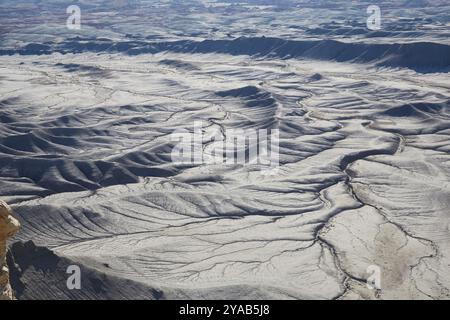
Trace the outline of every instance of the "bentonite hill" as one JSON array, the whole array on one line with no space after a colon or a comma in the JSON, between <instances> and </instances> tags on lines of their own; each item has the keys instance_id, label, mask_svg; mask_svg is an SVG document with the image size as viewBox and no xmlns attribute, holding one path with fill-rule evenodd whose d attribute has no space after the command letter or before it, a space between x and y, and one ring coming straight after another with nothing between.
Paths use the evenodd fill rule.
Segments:
<instances>
[{"instance_id":1,"label":"bentonite hill","mask_svg":"<svg viewBox=\"0 0 450 320\"><path fill-rule=\"evenodd\" d=\"M164 1L73 1L3 0L0 4L0 198L10 204L21 230L8 243L7 261L11 286L17 299L450 299L450 3L446 1L333 1L329 0L239 1L214 0ZM67 271L73 266L81 270L81 288L70 290ZM195 154L181 153L177 161L173 158L181 137L195 137L181 146ZM224 143L243 140L241 147ZM267 140L261 139L260 132L268 133ZM268 141L267 150L260 145Z\"/></svg>"}]
</instances>

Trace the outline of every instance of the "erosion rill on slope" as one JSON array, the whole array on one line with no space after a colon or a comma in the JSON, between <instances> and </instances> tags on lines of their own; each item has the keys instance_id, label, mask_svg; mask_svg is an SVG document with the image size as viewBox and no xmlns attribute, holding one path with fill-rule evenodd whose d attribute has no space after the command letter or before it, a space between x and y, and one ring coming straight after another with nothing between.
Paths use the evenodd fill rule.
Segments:
<instances>
[{"instance_id":1,"label":"erosion rill on slope","mask_svg":"<svg viewBox=\"0 0 450 320\"><path fill-rule=\"evenodd\" d=\"M12 211L10 207L4 202L0 199L0 269L0 300L10 300L14 299L13 293L9 281L9 271L6 262L6 253L7 249L6 245L7 239L11 237L16 233L20 226L19 222L12 216Z\"/></svg>"}]
</instances>

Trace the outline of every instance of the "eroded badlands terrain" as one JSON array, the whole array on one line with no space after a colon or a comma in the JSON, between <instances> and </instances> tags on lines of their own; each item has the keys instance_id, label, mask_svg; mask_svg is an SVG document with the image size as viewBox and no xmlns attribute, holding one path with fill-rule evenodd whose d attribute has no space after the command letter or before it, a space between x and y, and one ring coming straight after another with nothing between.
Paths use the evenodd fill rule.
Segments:
<instances>
[{"instance_id":1,"label":"eroded badlands terrain","mask_svg":"<svg viewBox=\"0 0 450 320\"><path fill-rule=\"evenodd\" d=\"M441 2L378 2L381 8L388 8L382 31L368 31L365 26L367 2L286 2L282 5L261 5L256 2L231 6L216 2L186 2L182 5L149 2L87 5L85 23L79 32L65 29L65 7L58 2L7 2L1 5L0 90L0 197L11 205L23 227L10 244L9 261L12 285L18 299L170 299L189 298L242 299L450 299L450 57L448 4ZM211 137L231 129L279 129L280 167L276 175L263 175L255 165L181 164L172 162L173 132L180 129L192 130L198 120L204 123L204 154L211 153ZM67 266L76 264L82 268L82 290L67 290ZM381 289L369 289L366 283L374 266L381 270ZM39 18L31 14L41 9Z\"/></svg>"}]
</instances>

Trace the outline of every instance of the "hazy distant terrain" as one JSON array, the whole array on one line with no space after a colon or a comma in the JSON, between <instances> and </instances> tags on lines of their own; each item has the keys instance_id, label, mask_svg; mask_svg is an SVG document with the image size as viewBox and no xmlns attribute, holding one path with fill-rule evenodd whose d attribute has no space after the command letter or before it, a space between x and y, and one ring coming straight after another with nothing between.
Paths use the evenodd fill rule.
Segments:
<instances>
[{"instance_id":1,"label":"hazy distant terrain","mask_svg":"<svg viewBox=\"0 0 450 320\"><path fill-rule=\"evenodd\" d=\"M450 299L450 3L446 1L288 1L5 1L0 2L0 197L11 204L23 226L10 247L11 282L19 299L192 299ZM184 165L172 162L173 132L183 129L191 131L200 120L204 125L203 153L210 155L215 145L211 138L233 129L279 129L280 166L276 175L264 175L253 165L200 164ZM72 292L66 288L66 267L75 264L83 268L82 290ZM381 6L381 30L368 30L366 8L373 3ZM66 7L74 3L81 7L81 30L68 30ZM366 284L371 265L381 268L381 290L370 290Z\"/></svg>"}]
</instances>

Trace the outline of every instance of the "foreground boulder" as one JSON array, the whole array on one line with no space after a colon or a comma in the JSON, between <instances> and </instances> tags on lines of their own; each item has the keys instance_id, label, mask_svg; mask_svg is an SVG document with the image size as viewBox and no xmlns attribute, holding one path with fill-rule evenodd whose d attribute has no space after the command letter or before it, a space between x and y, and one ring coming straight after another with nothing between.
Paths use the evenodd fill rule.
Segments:
<instances>
[{"instance_id":1,"label":"foreground boulder","mask_svg":"<svg viewBox=\"0 0 450 320\"><path fill-rule=\"evenodd\" d=\"M12 211L10 207L4 202L0 199L0 300L10 300L15 299L10 285L9 278L9 270L6 263L6 252L7 248L6 245L7 239L11 237L16 233L20 226L19 222L12 216Z\"/></svg>"}]
</instances>

